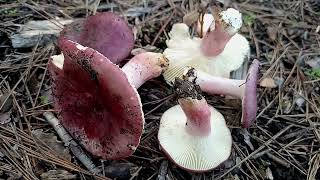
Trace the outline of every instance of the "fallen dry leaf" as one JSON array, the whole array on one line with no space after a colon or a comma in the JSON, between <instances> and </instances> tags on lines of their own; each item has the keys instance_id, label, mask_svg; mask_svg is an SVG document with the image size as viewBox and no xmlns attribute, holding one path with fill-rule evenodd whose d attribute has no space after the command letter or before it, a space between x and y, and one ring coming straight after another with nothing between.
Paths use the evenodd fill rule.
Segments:
<instances>
[{"instance_id":1,"label":"fallen dry leaf","mask_svg":"<svg viewBox=\"0 0 320 180\"><path fill-rule=\"evenodd\" d=\"M10 118L11 112L11 111L4 113L0 113L0 124L3 124L1 125L9 123L11 120L11 116Z\"/></svg>"},{"instance_id":2,"label":"fallen dry leaf","mask_svg":"<svg viewBox=\"0 0 320 180\"><path fill-rule=\"evenodd\" d=\"M311 67L311 68L315 70L315 69L319 69L320 67L320 57L316 57L312 59L305 62L305 63Z\"/></svg>"},{"instance_id":3,"label":"fallen dry leaf","mask_svg":"<svg viewBox=\"0 0 320 180\"><path fill-rule=\"evenodd\" d=\"M295 98L294 102L297 107L297 109L300 109L304 107L306 102L306 100L300 95L298 94L294 96L294 100Z\"/></svg>"},{"instance_id":4,"label":"fallen dry leaf","mask_svg":"<svg viewBox=\"0 0 320 180\"><path fill-rule=\"evenodd\" d=\"M71 160L71 156L68 149L66 148L65 147L62 141L58 141L56 136L52 133L47 133L42 131L44 130L41 129L35 129L37 130L32 130L32 134L37 138L48 145L51 149L66 159Z\"/></svg>"},{"instance_id":5,"label":"fallen dry leaf","mask_svg":"<svg viewBox=\"0 0 320 180\"><path fill-rule=\"evenodd\" d=\"M216 0L219 2L223 4L224 4L224 6L228 7L230 5L231 1L232 0Z\"/></svg>"},{"instance_id":6,"label":"fallen dry leaf","mask_svg":"<svg viewBox=\"0 0 320 180\"><path fill-rule=\"evenodd\" d=\"M147 52L145 49L141 48L136 48L131 51L131 55L135 56L136 55L146 52Z\"/></svg>"},{"instance_id":7,"label":"fallen dry leaf","mask_svg":"<svg viewBox=\"0 0 320 180\"><path fill-rule=\"evenodd\" d=\"M157 47L150 45L146 45L146 46L139 48L135 48L131 51L131 55L135 56L135 55L146 52L159 52L159 49Z\"/></svg>"},{"instance_id":8,"label":"fallen dry leaf","mask_svg":"<svg viewBox=\"0 0 320 180\"><path fill-rule=\"evenodd\" d=\"M277 27L273 26L268 26L267 29L267 33L270 39L272 40L276 40L277 36Z\"/></svg>"},{"instance_id":9,"label":"fallen dry leaf","mask_svg":"<svg viewBox=\"0 0 320 180\"><path fill-rule=\"evenodd\" d=\"M68 172L69 171L61 170L48 170L50 171L41 174L40 176L42 180L67 180L76 179L76 175L74 175Z\"/></svg>"},{"instance_id":10,"label":"fallen dry leaf","mask_svg":"<svg viewBox=\"0 0 320 180\"><path fill-rule=\"evenodd\" d=\"M195 9L194 11L188 12L188 13L184 15L183 19L183 23L188 24L186 25L190 26L196 22L197 22L199 15L199 14Z\"/></svg>"},{"instance_id":11,"label":"fallen dry leaf","mask_svg":"<svg viewBox=\"0 0 320 180\"><path fill-rule=\"evenodd\" d=\"M275 88L278 86L274 83L276 82L271 78L265 78L260 82L260 86L263 87L271 88Z\"/></svg>"},{"instance_id":12,"label":"fallen dry leaf","mask_svg":"<svg viewBox=\"0 0 320 180\"><path fill-rule=\"evenodd\" d=\"M245 129L244 128L242 132L241 130L241 134L242 134L244 138L244 142L249 146L252 151L254 150L254 147L250 140L250 136L249 132Z\"/></svg>"},{"instance_id":13,"label":"fallen dry leaf","mask_svg":"<svg viewBox=\"0 0 320 180\"><path fill-rule=\"evenodd\" d=\"M278 76L274 77L274 81L275 83L278 87L282 87L283 83L284 83L285 79L281 77L276 77Z\"/></svg>"},{"instance_id":14,"label":"fallen dry leaf","mask_svg":"<svg viewBox=\"0 0 320 180\"><path fill-rule=\"evenodd\" d=\"M274 179L271 169L268 167L266 170L266 178L270 180L273 180Z\"/></svg>"}]
</instances>

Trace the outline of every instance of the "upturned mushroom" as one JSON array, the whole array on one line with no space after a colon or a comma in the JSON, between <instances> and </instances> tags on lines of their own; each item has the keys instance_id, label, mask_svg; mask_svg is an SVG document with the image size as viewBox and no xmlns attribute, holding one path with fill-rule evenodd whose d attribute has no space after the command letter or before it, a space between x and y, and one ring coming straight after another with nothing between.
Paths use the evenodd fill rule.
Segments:
<instances>
[{"instance_id":1,"label":"upturned mushroom","mask_svg":"<svg viewBox=\"0 0 320 180\"><path fill-rule=\"evenodd\" d=\"M177 105L165 111L161 118L158 136L160 147L165 153L175 164L183 169L194 172L203 172L211 170L215 168L229 158L231 152L232 142L231 134L226 124L223 115L214 108L208 104L202 95L199 87L187 80L181 80L177 78L174 85L178 98L179 105Z\"/></svg>"},{"instance_id":2,"label":"upturned mushroom","mask_svg":"<svg viewBox=\"0 0 320 180\"><path fill-rule=\"evenodd\" d=\"M162 54L149 52L139 54L133 57L124 67L120 68L99 52L91 48L85 47L69 40L64 40L59 44L63 53L52 57L49 63L49 68L53 81L54 106L59 113L59 119L61 123L80 144L88 151L94 155L106 159L120 159L131 155L135 150L139 144L143 129L144 119L140 97L136 89L143 83L151 78L159 76L167 66L167 61Z\"/></svg>"},{"instance_id":3,"label":"upturned mushroom","mask_svg":"<svg viewBox=\"0 0 320 180\"><path fill-rule=\"evenodd\" d=\"M256 118L257 106L257 85L259 69L259 65L260 65L259 61L255 59L252 63L248 71L247 78L243 80L230 79L221 77L213 76L201 71L197 71L193 68L187 67L184 74L188 77L190 81L194 81L198 85L200 86L201 90L207 93L212 94L225 95L229 95L240 98L242 101L242 117L241 121L244 128L250 127L254 122Z\"/></svg>"},{"instance_id":4,"label":"upturned mushroom","mask_svg":"<svg viewBox=\"0 0 320 180\"><path fill-rule=\"evenodd\" d=\"M200 71L200 70L212 75L223 77L229 77L231 71L237 70L243 63L246 56L249 56L250 51L249 44L245 37L237 33L242 25L242 16L240 12L234 9L230 8L224 11L223 11L215 18L209 14L204 15L203 33L206 35L203 38L191 37L189 33L189 27L183 23L174 24L169 34L170 39L166 41L167 47L164 52L164 55L169 59L170 63L169 68L165 71L163 75L167 83L171 85L175 78L176 77L182 77L184 67L188 66ZM202 30L198 28L198 33ZM214 22L210 22L213 18Z\"/></svg>"},{"instance_id":5,"label":"upturned mushroom","mask_svg":"<svg viewBox=\"0 0 320 180\"><path fill-rule=\"evenodd\" d=\"M128 26L127 22L126 22L118 15L114 13L108 12L101 12L83 19L78 20L66 26L60 34L58 41L59 45L60 45L61 40L71 40L78 43L96 50L108 58L112 62L116 64L120 63L123 60L129 55L134 46L134 36L132 30Z\"/></svg>"}]
</instances>

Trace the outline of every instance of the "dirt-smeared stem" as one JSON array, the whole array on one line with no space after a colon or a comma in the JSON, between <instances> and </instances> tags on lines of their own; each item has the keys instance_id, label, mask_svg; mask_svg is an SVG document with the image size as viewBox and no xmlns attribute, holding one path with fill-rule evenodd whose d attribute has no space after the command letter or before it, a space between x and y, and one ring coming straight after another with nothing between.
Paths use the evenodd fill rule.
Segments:
<instances>
[{"instance_id":1,"label":"dirt-smeared stem","mask_svg":"<svg viewBox=\"0 0 320 180\"><path fill-rule=\"evenodd\" d=\"M209 107L206 101L202 95L201 96L201 91L198 85L195 85L193 81L190 81L186 78L183 80L176 78L174 85L175 91L178 97L178 101L187 119L186 128L187 132L193 135L198 136L205 136L211 133L211 128L210 121L211 117L211 112Z\"/></svg>"},{"instance_id":2,"label":"dirt-smeared stem","mask_svg":"<svg viewBox=\"0 0 320 180\"><path fill-rule=\"evenodd\" d=\"M169 66L168 61L161 53L157 53L147 52L146 53L142 53L135 56L125 65L122 67L122 71L126 74L129 81L135 88L139 88L142 84L150 79L157 77Z\"/></svg>"},{"instance_id":3,"label":"dirt-smeared stem","mask_svg":"<svg viewBox=\"0 0 320 180\"><path fill-rule=\"evenodd\" d=\"M256 58L252 63L248 71L247 78L244 80L240 80L224 78L220 77L212 76L206 73L199 71L197 71L193 68L189 67L185 69L184 77L189 80L199 85L200 89L205 92L211 94L226 95L230 95L238 98L242 100L242 121L243 127L248 128L254 121L256 117L257 107L257 85L259 70L260 63Z\"/></svg>"}]
</instances>

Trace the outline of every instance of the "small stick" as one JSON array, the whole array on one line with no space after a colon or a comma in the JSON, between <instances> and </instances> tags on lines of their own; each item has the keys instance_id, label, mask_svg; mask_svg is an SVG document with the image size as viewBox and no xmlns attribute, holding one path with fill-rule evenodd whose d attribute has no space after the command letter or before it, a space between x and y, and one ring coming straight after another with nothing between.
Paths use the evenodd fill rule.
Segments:
<instances>
[{"instance_id":1,"label":"small stick","mask_svg":"<svg viewBox=\"0 0 320 180\"><path fill-rule=\"evenodd\" d=\"M287 168L291 167L289 166L291 165L280 158L268 152L265 154L271 159L277 163Z\"/></svg>"},{"instance_id":2,"label":"small stick","mask_svg":"<svg viewBox=\"0 0 320 180\"><path fill-rule=\"evenodd\" d=\"M166 27L174 16L176 12L175 8L174 10L165 23L161 28L158 33L157 33L155 38L154 39L151 44L153 46L156 42L161 34L165 29Z\"/></svg>"},{"instance_id":3,"label":"small stick","mask_svg":"<svg viewBox=\"0 0 320 180\"><path fill-rule=\"evenodd\" d=\"M95 174L99 174L101 171L93 162L91 159L82 149L73 139L68 133L65 129L59 122L57 118L50 112L44 112L43 114L46 119L49 123L55 130L59 136L63 141L66 147L67 146L68 146L74 155L74 156L78 158L81 163L91 172Z\"/></svg>"}]
</instances>

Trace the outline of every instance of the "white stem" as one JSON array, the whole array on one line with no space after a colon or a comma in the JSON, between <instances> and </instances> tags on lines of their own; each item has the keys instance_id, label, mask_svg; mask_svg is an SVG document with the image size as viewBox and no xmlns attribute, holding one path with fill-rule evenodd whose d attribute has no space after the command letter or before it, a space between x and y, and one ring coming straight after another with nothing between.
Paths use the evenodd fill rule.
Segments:
<instances>
[{"instance_id":1,"label":"white stem","mask_svg":"<svg viewBox=\"0 0 320 180\"><path fill-rule=\"evenodd\" d=\"M229 95L237 97L241 99L242 99L244 94L245 88L245 80L238 80L225 78L213 76L210 75L200 71L197 71L196 80L196 84L200 85L201 90L210 94Z\"/></svg>"},{"instance_id":2,"label":"white stem","mask_svg":"<svg viewBox=\"0 0 320 180\"><path fill-rule=\"evenodd\" d=\"M201 100L189 98L182 98L178 100L179 103L187 118L187 122L186 127L187 132L193 135L198 136L205 136L209 135L211 131L211 127L210 123L211 119L211 112L209 106L203 96Z\"/></svg>"},{"instance_id":3,"label":"white stem","mask_svg":"<svg viewBox=\"0 0 320 180\"><path fill-rule=\"evenodd\" d=\"M146 52L147 53L142 53L135 56L126 64L122 67L122 71L126 74L129 81L135 88L138 88L144 83L150 79L160 76L163 71L168 67L168 61L162 54L158 53Z\"/></svg>"}]
</instances>

